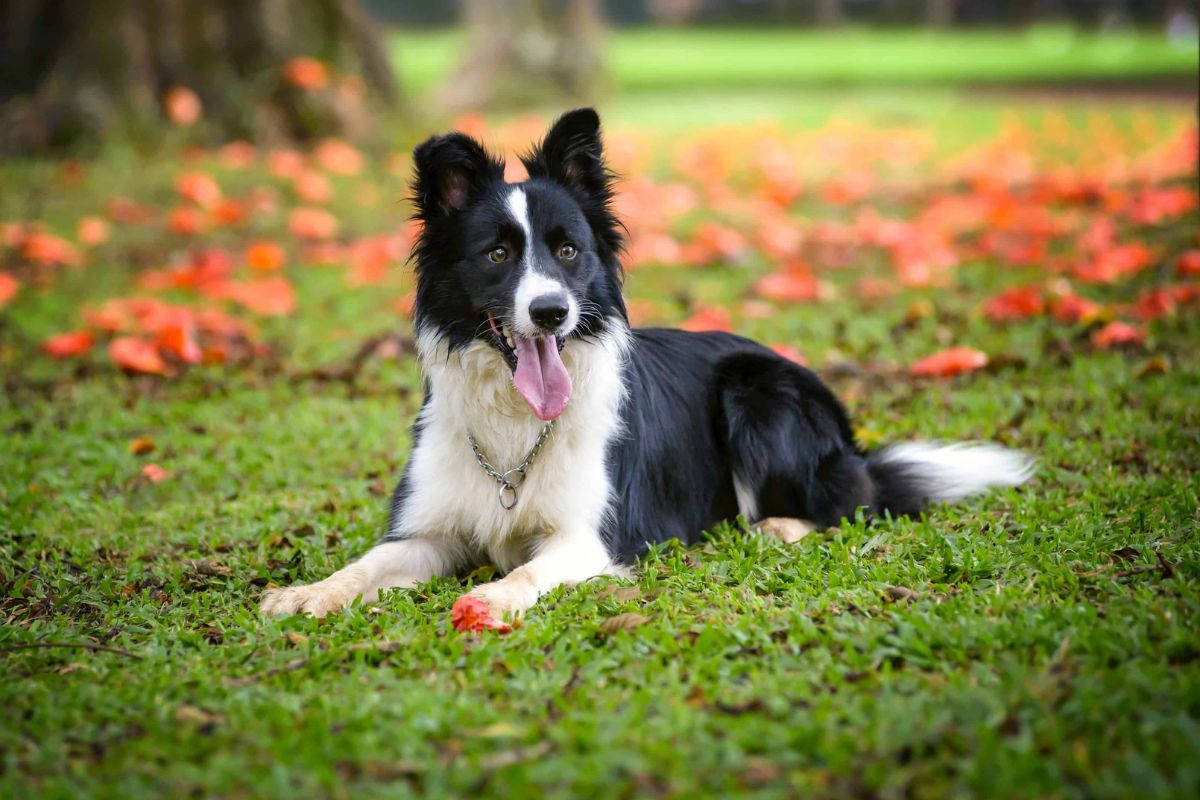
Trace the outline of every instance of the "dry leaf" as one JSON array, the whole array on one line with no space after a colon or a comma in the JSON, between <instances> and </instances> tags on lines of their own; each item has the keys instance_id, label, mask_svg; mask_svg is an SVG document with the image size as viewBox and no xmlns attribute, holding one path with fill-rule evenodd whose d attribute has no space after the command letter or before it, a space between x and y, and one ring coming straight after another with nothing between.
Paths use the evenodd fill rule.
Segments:
<instances>
[{"instance_id":1,"label":"dry leaf","mask_svg":"<svg viewBox=\"0 0 1200 800\"><path fill-rule=\"evenodd\" d=\"M292 645L299 646L308 641L308 637L294 631L288 630L285 635L286 637Z\"/></svg>"},{"instance_id":2,"label":"dry leaf","mask_svg":"<svg viewBox=\"0 0 1200 800\"><path fill-rule=\"evenodd\" d=\"M884 591L884 598L890 602L912 601L918 598L918 594L913 590L907 587L901 586L889 586Z\"/></svg>"},{"instance_id":3,"label":"dry leaf","mask_svg":"<svg viewBox=\"0 0 1200 800\"><path fill-rule=\"evenodd\" d=\"M127 444L127 451L134 455L142 455L150 453L156 450L156 443L150 437L140 436L133 439Z\"/></svg>"},{"instance_id":4,"label":"dry leaf","mask_svg":"<svg viewBox=\"0 0 1200 800\"><path fill-rule=\"evenodd\" d=\"M231 574L232 570L230 567L211 560L197 559L188 561L187 566L197 573L202 575L217 576L227 576Z\"/></svg>"},{"instance_id":5,"label":"dry leaf","mask_svg":"<svg viewBox=\"0 0 1200 800\"><path fill-rule=\"evenodd\" d=\"M651 618L635 612L631 612L614 616L603 621L600 625L600 631L607 635L611 635L619 631L633 629L641 626L651 621Z\"/></svg>"}]
</instances>

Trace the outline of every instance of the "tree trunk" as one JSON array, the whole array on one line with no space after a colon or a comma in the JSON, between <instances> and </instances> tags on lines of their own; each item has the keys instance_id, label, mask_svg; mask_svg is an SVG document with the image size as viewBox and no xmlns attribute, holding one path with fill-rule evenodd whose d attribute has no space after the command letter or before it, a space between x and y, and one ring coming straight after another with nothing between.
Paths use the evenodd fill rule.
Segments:
<instances>
[{"instance_id":1,"label":"tree trunk","mask_svg":"<svg viewBox=\"0 0 1200 800\"><path fill-rule=\"evenodd\" d=\"M929 27L938 28L947 28L954 22L954 0L926 0L926 23Z\"/></svg>"},{"instance_id":2,"label":"tree trunk","mask_svg":"<svg viewBox=\"0 0 1200 800\"><path fill-rule=\"evenodd\" d=\"M816 20L818 27L831 28L839 26L842 22L842 5L841 0L819 0L817 7Z\"/></svg>"},{"instance_id":3,"label":"tree trunk","mask_svg":"<svg viewBox=\"0 0 1200 800\"><path fill-rule=\"evenodd\" d=\"M600 47L603 26L597 0L465 0L464 19L468 31L467 56L437 93L440 103L449 111L475 110L502 106L507 107L526 106L548 101L586 102L597 94L602 75Z\"/></svg>"},{"instance_id":4,"label":"tree trunk","mask_svg":"<svg viewBox=\"0 0 1200 800\"><path fill-rule=\"evenodd\" d=\"M179 125L196 123L200 131L215 138L250 138L269 143L360 132L369 120L367 98L389 106L398 100L389 64L375 31L355 0L0 0L0 152L32 152L91 143L118 129L151 129L166 117ZM308 62L293 70L295 57L312 57L321 63Z\"/></svg>"}]
</instances>

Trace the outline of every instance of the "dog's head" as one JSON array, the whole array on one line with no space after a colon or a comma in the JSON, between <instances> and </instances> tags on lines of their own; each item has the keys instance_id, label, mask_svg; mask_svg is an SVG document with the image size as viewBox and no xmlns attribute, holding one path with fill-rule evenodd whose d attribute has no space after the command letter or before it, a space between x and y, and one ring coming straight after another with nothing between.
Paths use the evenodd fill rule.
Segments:
<instances>
[{"instance_id":1,"label":"dog's head","mask_svg":"<svg viewBox=\"0 0 1200 800\"><path fill-rule=\"evenodd\" d=\"M589 108L562 115L535 149L522 158L530 179L511 184L504 181L504 164L471 138L458 132L430 138L415 149L414 203L424 227L416 250L417 272L416 322L418 330L442 336L452 350L481 340L495 350L498 367L511 370L515 387L541 420L557 418L570 399L571 382L559 352L574 339L599 335L614 316L624 323L625 311L620 292L620 227L610 208L612 176L604 164L598 115Z\"/></svg>"}]
</instances>

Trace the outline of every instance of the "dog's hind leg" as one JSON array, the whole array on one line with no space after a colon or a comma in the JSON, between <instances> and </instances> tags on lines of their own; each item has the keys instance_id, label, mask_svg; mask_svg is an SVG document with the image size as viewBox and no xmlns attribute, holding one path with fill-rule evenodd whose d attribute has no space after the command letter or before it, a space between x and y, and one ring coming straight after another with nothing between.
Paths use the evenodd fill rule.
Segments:
<instances>
[{"instance_id":1,"label":"dog's hind leg","mask_svg":"<svg viewBox=\"0 0 1200 800\"><path fill-rule=\"evenodd\" d=\"M872 488L865 461L854 446L849 422L841 405L813 373L770 353L747 353L727 358L719 367L718 395L721 407L722 431L739 512L747 521L782 517L797 524L771 525L769 533L785 541L794 541L816 528L837 524L844 517L853 518L856 507L870 504Z\"/></svg>"},{"instance_id":2,"label":"dog's hind leg","mask_svg":"<svg viewBox=\"0 0 1200 800\"><path fill-rule=\"evenodd\" d=\"M317 583L268 590L261 601L260 612L265 615L306 613L319 617L350 605L358 596L369 602L377 598L380 591L391 588L409 588L436 575L449 574L458 566L451 540L438 537L415 537L394 541L385 541L373 548L361 558Z\"/></svg>"}]
</instances>

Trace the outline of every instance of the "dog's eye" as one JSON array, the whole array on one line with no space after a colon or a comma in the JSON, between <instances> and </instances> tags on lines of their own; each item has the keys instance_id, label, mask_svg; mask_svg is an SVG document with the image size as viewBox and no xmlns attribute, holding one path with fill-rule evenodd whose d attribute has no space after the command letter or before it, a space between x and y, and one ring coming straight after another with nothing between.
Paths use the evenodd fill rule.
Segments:
<instances>
[{"instance_id":1,"label":"dog's eye","mask_svg":"<svg viewBox=\"0 0 1200 800\"><path fill-rule=\"evenodd\" d=\"M490 261L494 263L501 263L508 260L509 255L507 249L504 247L496 247L491 250L487 254Z\"/></svg>"},{"instance_id":2,"label":"dog's eye","mask_svg":"<svg viewBox=\"0 0 1200 800\"><path fill-rule=\"evenodd\" d=\"M571 242L566 242L560 246L559 253L559 258L566 260L571 260L575 258L578 252L576 247Z\"/></svg>"}]
</instances>

